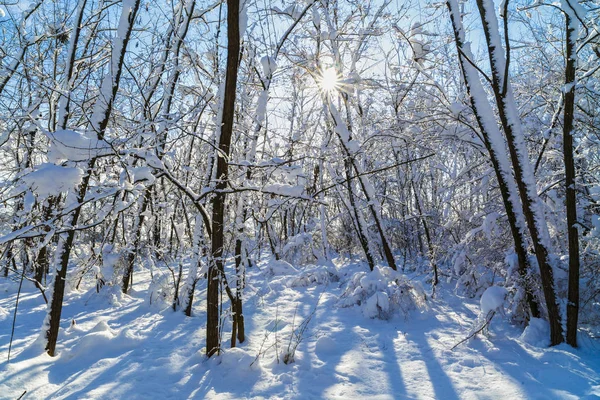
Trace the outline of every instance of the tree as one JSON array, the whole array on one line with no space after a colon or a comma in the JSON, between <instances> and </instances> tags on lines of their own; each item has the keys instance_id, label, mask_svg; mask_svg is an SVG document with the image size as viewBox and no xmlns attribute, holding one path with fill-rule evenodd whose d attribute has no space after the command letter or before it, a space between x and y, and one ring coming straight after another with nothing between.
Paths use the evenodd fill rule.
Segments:
<instances>
[{"instance_id":1,"label":"tree","mask_svg":"<svg viewBox=\"0 0 600 400\"><path fill-rule=\"evenodd\" d=\"M240 45L240 31L239 27L240 11L239 0L227 0L227 59L225 85L223 100L222 123L218 142L215 193L212 199L212 216L211 259L208 271L207 310L207 343L206 350L209 357L220 351L219 308L219 283L224 275L224 261L222 257L224 250L224 227L226 195L224 191L227 187L228 181L228 163L231 152L230 148L233 129Z\"/></svg>"},{"instance_id":2,"label":"tree","mask_svg":"<svg viewBox=\"0 0 600 400\"><path fill-rule=\"evenodd\" d=\"M126 50L134 24L139 6L141 0L124 0L121 16L117 30L117 34L113 42L113 49L108 72L103 79L100 90L100 95L96 102L90 122L90 128L96 133L98 142L103 141L106 128L108 124L114 100L117 94ZM59 329L68 267L76 231L72 229L60 235L56 250L54 273L52 285L52 295L48 305L48 316L43 328L46 338L46 344L45 349L50 356L55 356L55 352ZM75 202L76 206L68 221L69 227L75 227L78 222L82 206L98 157L94 155L87 163L84 175L75 193L71 192L65 201L66 205Z\"/></svg>"}]
</instances>

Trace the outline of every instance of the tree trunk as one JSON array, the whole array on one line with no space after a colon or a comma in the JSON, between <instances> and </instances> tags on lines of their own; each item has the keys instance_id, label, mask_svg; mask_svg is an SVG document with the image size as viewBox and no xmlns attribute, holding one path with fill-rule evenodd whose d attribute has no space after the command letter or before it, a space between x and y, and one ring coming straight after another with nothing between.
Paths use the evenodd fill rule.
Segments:
<instances>
[{"instance_id":1,"label":"tree trunk","mask_svg":"<svg viewBox=\"0 0 600 400\"><path fill-rule=\"evenodd\" d=\"M109 73L104 76L101 87L102 97L97 99L91 119L91 128L97 132L98 140L102 140L111 114L112 106L118 90L126 48L132 31L140 0L124 0L123 8L118 30L123 36L117 35L114 40L114 46L121 50L113 53L109 65ZM47 342L45 347L48 354L54 356L58 335L63 302L66 276L71 251L76 231L73 229L60 236L55 258L55 270L52 297L48 305L48 316L45 325ZM84 177L74 197L76 204L80 204L74 211L69 223L69 227L76 228L81 210L81 205L85 197L91 176L98 158L93 157L88 163Z\"/></svg>"},{"instance_id":2,"label":"tree trunk","mask_svg":"<svg viewBox=\"0 0 600 400\"><path fill-rule=\"evenodd\" d=\"M374 196L371 184L363 174L350 147L352 136L351 124L346 124L341 118L338 111L329 98L327 100L328 109L333 118L335 126L335 130L341 143L346 156L345 159L345 167L349 188L353 187L350 182L352 178L357 178L361 188L366 199L369 210L377 228L380 238L386 260L390 268L397 271L397 268L393 254L389 245L381 219L379 212L379 205L377 200ZM349 169L349 165L353 169L356 176L352 177ZM355 213L359 210L353 205ZM347 111L347 117L350 118L349 111ZM345 96L346 109L348 106ZM370 267L372 262L369 262Z\"/></svg>"},{"instance_id":3,"label":"tree trunk","mask_svg":"<svg viewBox=\"0 0 600 400\"><path fill-rule=\"evenodd\" d=\"M566 55L565 86L568 89L565 94L564 105L563 148L565 171L566 210L568 234L569 264L566 342L570 345L577 348L577 335L579 304L579 280L580 266L579 243L577 224L577 214L575 168L573 149L573 127L574 115L576 74L576 36L574 24L579 22L573 21L569 13L566 13Z\"/></svg>"},{"instance_id":4,"label":"tree trunk","mask_svg":"<svg viewBox=\"0 0 600 400\"><path fill-rule=\"evenodd\" d=\"M505 151L505 147L496 123L485 118L484 115L494 115L481 83L478 73L465 57L473 58L469 45L465 43L465 36L457 2L448 0L447 4L452 21L459 61L474 114L486 148L489 154L499 186L518 260L520 279L526 294L526 301L529 306L532 317L538 318L540 314L539 307L533 295L530 279L528 279L531 268L527 255L526 240L524 233L525 223L518 197L518 191L512 173L508 170L509 162Z\"/></svg>"},{"instance_id":5,"label":"tree trunk","mask_svg":"<svg viewBox=\"0 0 600 400\"><path fill-rule=\"evenodd\" d=\"M370 248L367 231L365 226L365 222L358 207L352 181L351 162L346 158L344 161L344 167L346 178L346 184L348 192L350 205L354 214L359 241L360 243L368 263L370 270L373 271L375 264L374 258Z\"/></svg>"},{"instance_id":6,"label":"tree trunk","mask_svg":"<svg viewBox=\"0 0 600 400\"><path fill-rule=\"evenodd\" d=\"M438 272L438 268L435 260L435 256L428 223L427 222L422 210L418 192L415 186L414 181L411 182L415 198L415 203L417 210L419 214L419 218L422 222L427 243L428 257L433 271L433 275L432 286L436 286L439 282Z\"/></svg>"},{"instance_id":7,"label":"tree trunk","mask_svg":"<svg viewBox=\"0 0 600 400\"><path fill-rule=\"evenodd\" d=\"M55 356L55 352L57 341L61 316L68 265L76 231L73 229L60 235L54 262L56 268L53 276L52 291L52 296L48 306L48 317L46 333L46 344L45 349L50 357ZM92 159L89 164L77 194L72 193L74 198L76 196L76 202L81 203L85 195L95 165L96 159ZM81 211L81 205L74 210L68 225L74 228L77 224Z\"/></svg>"},{"instance_id":8,"label":"tree trunk","mask_svg":"<svg viewBox=\"0 0 600 400\"><path fill-rule=\"evenodd\" d=\"M526 222L530 232L538 263L551 331L551 345L557 345L564 341L561 322L560 312L557 304L553 272L550 257L550 240L543 211L543 206L538 194L534 174L528 158L527 149L523 136L520 119L509 80L508 71L509 59L505 58L498 29L494 6L491 0L477 0L478 7L488 48L490 66L492 73L492 86L500 118L507 142ZM505 36L508 36L507 13L508 2L504 2L504 26ZM505 37L507 46L510 41ZM511 50L507 49L508 58Z\"/></svg>"},{"instance_id":9,"label":"tree trunk","mask_svg":"<svg viewBox=\"0 0 600 400\"><path fill-rule=\"evenodd\" d=\"M207 307L207 340L206 351L209 358L220 351L219 318L219 275L223 270L223 261L225 198L225 194L221 191L226 188L228 183L228 158L230 154L230 147L233 128L238 67L240 47L239 14L239 0L227 0L227 58L225 88L223 104L222 124L219 141L219 152L217 156L216 185L216 192L212 200L212 227L211 244L212 258L209 265L208 272Z\"/></svg>"}]
</instances>

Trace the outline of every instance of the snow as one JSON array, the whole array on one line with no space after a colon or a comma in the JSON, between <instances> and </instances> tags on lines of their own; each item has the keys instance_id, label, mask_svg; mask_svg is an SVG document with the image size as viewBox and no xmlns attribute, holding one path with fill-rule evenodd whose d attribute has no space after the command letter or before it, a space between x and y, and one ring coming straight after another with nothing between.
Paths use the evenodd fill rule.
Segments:
<instances>
[{"instance_id":1,"label":"snow","mask_svg":"<svg viewBox=\"0 0 600 400\"><path fill-rule=\"evenodd\" d=\"M112 41L112 50L110 66L108 74L102 79L99 96L94 106L90 122L92 128L98 135L102 136L101 127L101 122L105 119L114 99L113 89L118 86L117 80L124 51L125 40L129 33L131 28L130 20L135 20L135 16L139 5L139 0L123 0L122 5L122 10L117 29L116 34Z\"/></svg>"},{"instance_id":2,"label":"snow","mask_svg":"<svg viewBox=\"0 0 600 400\"><path fill-rule=\"evenodd\" d=\"M591 218L593 228L590 233L591 236L595 236L600 237L600 215L593 215Z\"/></svg>"},{"instance_id":3,"label":"snow","mask_svg":"<svg viewBox=\"0 0 600 400\"><path fill-rule=\"evenodd\" d=\"M267 265L268 270L271 276L288 275L297 273L296 268L289 263L283 260L276 260L272 259L274 260L269 261Z\"/></svg>"},{"instance_id":4,"label":"snow","mask_svg":"<svg viewBox=\"0 0 600 400\"><path fill-rule=\"evenodd\" d=\"M388 314L390 310L390 301L387 293L382 291L383 292L378 292L369 297L363 310L364 316L371 318L385 318Z\"/></svg>"},{"instance_id":5,"label":"snow","mask_svg":"<svg viewBox=\"0 0 600 400\"><path fill-rule=\"evenodd\" d=\"M114 273L114 269L116 264L120 258L120 253L116 252L113 246L109 244L105 244L102 249L102 267L99 272L104 280L108 280L112 278Z\"/></svg>"},{"instance_id":6,"label":"snow","mask_svg":"<svg viewBox=\"0 0 600 400\"><path fill-rule=\"evenodd\" d=\"M587 13L586 9L580 4L578 0L560 0L560 5L561 9L565 14L569 16L570 21L569 28L574 30L574 37L577 38L580 34L580 28L581 26L580 21L584 21Z\"/></svg>"},{"instance_id":7,"label":"snow","mask_svg":"<svg viewBox=\"0 0 600 400\"><path fill-rule=\"evenodd\" d=\"M336 353L337 344L333 338L329 336L322 336L316 341L315 346L315 353L321 358L330 354Z\"/></svg>"},{"instance_id":8,"label":"snow","mask_svg":"<svg viewBox=\"0 0 600 400\"><path fill-rule=\"evenodd\" d=\"M74 162L83 161L87 161L95 157L109 154L113 151L108 143L103 140L98 140L95 134L84 134L70 130L60 130L53 132L48 132L47 135L51 142L51 148L49 152L49 161L57 163L65 161L70 161Z\"/></svg>"},{"instance_id":9,"label":"snow","mask_svg":"<svg viewBox=\"0 0 600 400\"><path fill-rule=\"evenodd\" d=\"M313 7L312 10L312 19L313 23L316 28L320 28L321 24L321 17L317 7Z\"/></svg>"},{"instance_id":10,"label":"snow","mask_svg":"<svg viewBox=\"0 0 600 400\"><path fill-rule=\"evenodd\" d=\"M275 183L273 184L265 185L262 190L265 192L276 194L281 196L300 197L304 191L304 187L300 185L287 185Z\"/></svg>"},{"instance_id":11,"label":"snow","mask_svg":"<svg viewBox=\"0 0 600 400\"><path fill-rule=\"evenodd\" d=\"M550 328L548 322L542 319L536 318L531 318L528 325L523 332L520 338L523 342L537 347L544 348L550 345Z\"/></svg>"},{"instance_id":12,"label":"snow","mask_svg":"<svg viewBox=\"0 0 600 400\"><path fill-rule=\"evenodd\" d=\"M268 92L267 90L263 90L259 96L258 101L257 99L256 112L255 121L257 125L261 126L264 122L266 117L266 111L268 99Z\"/></svg>"},{"instance_id":13,"label":"snow","mask_svg":"<svg viewBox=\"0 0 600 400\"><path fill-rule=\"evenodd\" d=\"M155 179L154 175L152 173L152 168L146 167L138 167L133 170L134 183L145 181L149 185L153 183L154 183Z\"/></svg>"},{"instance_id":14,"label":"snow","mask_svg":"<svg viewBox=\"0 0 600 400\"><path fill-rule=\"evenodd\" d=\"M56 195L73 189L80 183L83 176L83 172L80 168L66 167L48 163L44 163L28 174L22 177L24 184L37 194L38 198L41 199Z\"/></svg>"},{"instance_id":15,"label":"snow","mask_svg":"<svg viewBox=\"0 0 600 400\"><path fill-rule=\"evenodd\" d=\"M243 38L245 34L248 24L247 2L248 1L242 1L239 18L239 24L240 38Z\"/></svg>"},{"instance_id":16,"label":"snow","mask_svg":"<svg viewBox=\"0 0 600 400\"><path fill-rule=\"evenodd\" d=\"M0 306L0 321L2 321L6 319L9 315L9 312L4 308Z\"/></svg>"},{"instance_id":17,"label":"snow","mask_svg":"<svg viewBox=\"0 0 600 400\"><path fill-rule=\"evenodd\" d=\"M508 294L508 292L506 288L498 286L491 286L485 290L481 297L480 302L480 308L483 314L486 315L490 312L500 309L503 305Z\"/></svg>"},{"instance_id":18,"label":"snow","mask_svg":"<svg viewBox=\"0 0 600 400\"><path fill-rule=\"evenodd\" d=\"M272 77L277 68L276 60L272 57L266 56L263 56L260 61L263 69L263 73L265 77Z\"/></svg>"},{"instance_id":19,"label":"snow","mask_svg":"<svg viewBox=\"0 0 600 400\"><path fill-rule=\"evenodd\" d=\"M506 319L496 319L488 335L479 335L452 350L476 322L479 314L477 299L457 297L452 293L452 285L440 286L434 299L428 298L429 311L414 310L407 314L394 313L388 320L372 319L364 315L360 307L336 307L347 285L358 273L371 288L385 288L384 278L400 278L402 274L392 274L386 266L371 273L363 263L334 261L342 281L298 287L291 287L270 277L269 270L278 265L285 269L301 270L303 266L293 266L265 259L249 269L245 306L247 341L232 350L227 343L221 355L208 359L204 355L206 281L200 280L192 318L171 310L170 305L148 304L151 279L149 269L136 271L132 296L122 296L120 304L112 304L106 295L95 293L95 288L67 292L56 357L47 357L36 341L46 308L39 292L30 282L24 281L10 363L6 361L12 316L18 282L0 280L0 398L16 399L26 390L26 398L39 399L52 398L137 399L160 398L193 399L274 399L433 398L446 399L597 398L600 394L600 347L597 341L584 335L577 351L565 345L549 348L536 340L548 336L543 321L532 320L526 329L510 325ZM312 314L292 362L284 365L281 357L295 341L293 333ZM415 275L407 279L415 286L422 278ZM377 305L384 306L384 295L376 295ZM229 340L226 326L224 342Z\"/></svg>"}]
</instances>

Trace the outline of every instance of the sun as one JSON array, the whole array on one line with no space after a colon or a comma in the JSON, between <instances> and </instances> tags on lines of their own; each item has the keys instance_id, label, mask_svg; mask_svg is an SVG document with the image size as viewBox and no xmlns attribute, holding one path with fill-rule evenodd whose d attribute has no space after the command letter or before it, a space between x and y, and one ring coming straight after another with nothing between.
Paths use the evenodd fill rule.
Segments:
<instances>
[{"instance_id":1,"label":"sun","mask_svg":"<svg viewBox=\"0 0 600 400\"><path fill-rule=\"evenodd\" d=\"M326 93L331 93L339 89L340 85L340 78L335 68L334 67L330 67L321 71L318 79L318 83L322 91Z\"/></svg>"}]
</instances>

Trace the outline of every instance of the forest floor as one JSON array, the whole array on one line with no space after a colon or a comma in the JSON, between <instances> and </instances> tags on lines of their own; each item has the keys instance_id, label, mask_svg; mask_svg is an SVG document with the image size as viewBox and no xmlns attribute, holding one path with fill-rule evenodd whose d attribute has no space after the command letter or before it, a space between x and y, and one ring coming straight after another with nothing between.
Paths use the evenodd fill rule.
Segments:
<instances>
[{"instance_id":1,"label":"forest floor","mask_svg":"<svg viewBox=\"0 0 600 400\"><path fill-rule=\"evenodd\" d=\"M51 358L43 352L39 335L46 308L39 291L29 282L24 282L20 297L10 362L7 357L18 283L0 278L0 399L16 399L26 391L23 399L313 399L325 398L362 399L600 399L600 340L581 334L581 348L573 349L566 345L549 348L535 341L539 333L523 334L523 328L509 324L508 316L497 314L485 335L481 334L451 349L478 327L480 319L479 300L455 296L451 283L442 283L433 299L429 298L424 306L386 320L368 318L359 306L340 308L338 303L350 276L365 266L346 261L334 267L341 280L325 284L291 285L293 270L269 268L269 261L264 262L248 270L245 307L247 341L237 348L229 349L229 329L225 333L223 354L209 359L204 356L205 330L205 283L200 283L193 318L172 310L159 286L152 284L150 270L136 272L133 292L126 296L108 287L97 294L94 286L85 291L70 291L66 296L56 358ZM297 345L293 363L283 364L283 355ZM413 275L415 281L425 278Z\"/></svg>"}]
</instances>

